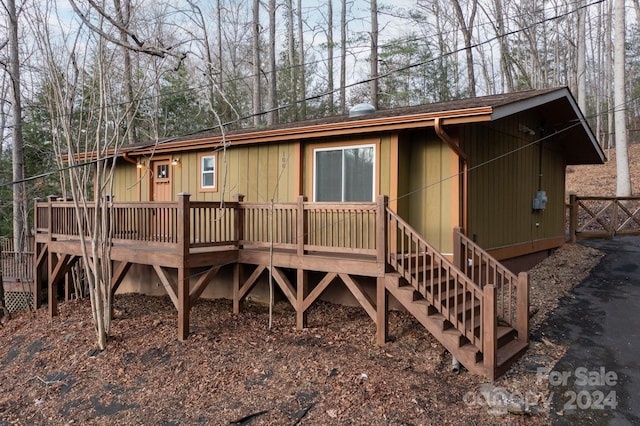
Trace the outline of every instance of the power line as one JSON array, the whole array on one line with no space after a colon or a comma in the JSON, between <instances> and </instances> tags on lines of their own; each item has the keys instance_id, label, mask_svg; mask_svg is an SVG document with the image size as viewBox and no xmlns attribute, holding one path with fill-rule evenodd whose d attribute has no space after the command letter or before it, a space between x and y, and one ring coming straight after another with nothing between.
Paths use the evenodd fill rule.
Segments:
<instances>
[{"instance_id":1,"label":"power line","mask_svg":"<svg viewBox=\"0 0 640 426\"><path fill-rule=\"evenodd\" d=\"M304 102L321 98L330 94L338 92L343 89L339 88L331 91L327 91L285 104L271 109L262 111L258 113L252 113L226 122L214 127L209 127L185 134L164 139L161 141L157 140L148 144L140 145L135 146L138 149L142 149L156 145L159 143L166 143L178 140L186 137L193 136L203 133L210 132L223 126L234 124L259 116L286 109ZM346 85L345 89L368 83L374 80L389 77L395 73L418 67L455 54L466 50L466 48L460 48L437 57L395 69L380 75ZM512 31L500 36L496 36L482 42L477 43L470 47L475 48L494 41L502 37L506 37L517 33L525 31L543 23L570 15L580 9L604 2L606 0L597 0L593 2L562 14L547 18L520 29ZM65 171L73 168L82 167L113 158L118 156L117 152L109 156L87 162L76 164L53 171L43 173L36 176L28 177L19 181L8 182L0 184L0 186L9 186L41 178Z\"/></svg>"},{"instance_id":2,"label":"power line","mask_svg":"<svg viewBox=\"0 0 640 426\"><path fill-rule=\"evenodd\" d=\"M580 6L570 11L541 20L522 28L505 33L474 44L470 48L474 49L502 38L529 30L537 25L568 16L582 9L604 2L606 0L598 0L589 4ZM388 77L396 73L428 64L436 61L462 52L468 48L464 47L440 55L431 59L397 68L371 78L348 84L345 89L368 83L372 81ZM196 91L212 87L211 82L193 87L145 96L128 101L123 101L110 104L106 107L123 106L130 103L134 103ZM257 115L262 115L281 110L309 100L314 100L341 91L340 87L331 91L327 91L317 95L312 95L302 100L298 100L277 108L250 115L225 124L232 124L236 122L251 118ZM409 42L427 40L435 36L452 33L458 30L453 30L421 37L411 37L395 39L388 43L381 45L382 48L390 47L399 41ZM268 75L274 72L280 72L327 62L327 58L317 60L281 68L275 71L261 71L261 75ZM255 78L255 74L225 80L215 84L220 86ZM356 46L357 50L362 48L362 52L355 51L355 56L365 52L371 47L367 46ZM488 21L472 26L472 28L488 25ZM26 109L47 109L44 107L26 106ZM88 112L98 110L104 107L96 107L96 108L84 110ZM71 114L61 114L56 117L65 117ZM335 55L332 59L340 59L341 55ZM543 12L552 8L540 10ZM9 129L14 126L5 126ZM211 129L205 129L201 131L208 131ZM524 12L521 16L527 16ZM349 53L353 55L354 51Z\"/></svg>"}]
</instances>

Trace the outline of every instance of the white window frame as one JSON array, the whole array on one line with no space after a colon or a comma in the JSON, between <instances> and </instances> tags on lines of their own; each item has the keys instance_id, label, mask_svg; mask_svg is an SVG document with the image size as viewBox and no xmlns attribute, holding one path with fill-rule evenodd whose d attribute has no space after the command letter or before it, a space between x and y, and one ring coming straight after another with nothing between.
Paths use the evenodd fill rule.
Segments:
<instances>
[{"instance_id":1,"label":"white window frame","mask_svg":"<svg viewBox=\"0 0 640 426\"><path fill-rule=\"evenodd\" d=\"M201 190L206 191L217 191L217 156L214 152L214 154L201 154L199 157L199 186ZM207 171L204 170L204 162L206 158L213 158L213 170ZM213 185L204 185L204 178L205 174L213 174Z\"/></svg>"},{"instance_id":2,"label":"white window frame","mask_svg":"<svg viewBox=\"0 0 640 426\"><path fill-rule=\"evenodd\" d=\"M317 163L317 157L316 153L320 152L335 151L341 151L343 156L342 167L342 183L341 200L335 202L351 202L344 200L345 192L344 184L345 186L345 170L344 151L351 149L373 148L372 188L371 193L371 202L375 201L376 187L376 169L377 144L373 143L365 143L367 144L341 145L313 149L313 172L312 181L313 201L316 202L316 188L318 168Z\"/></svg>"}]
</instances>

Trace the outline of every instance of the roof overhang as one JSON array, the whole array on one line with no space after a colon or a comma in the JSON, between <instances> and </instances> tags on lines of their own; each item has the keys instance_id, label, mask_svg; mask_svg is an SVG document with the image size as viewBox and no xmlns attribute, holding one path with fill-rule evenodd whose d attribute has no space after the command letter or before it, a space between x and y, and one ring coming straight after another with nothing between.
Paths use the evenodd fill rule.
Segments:
<instances>
[{"instance_id":1,"label":"roof overhang","mask_svg":"<svg viewBox=\"0 0 640 426\"><path fill-rule=\"evenodd\" d=\"M436 119L440 119L448 125L491 121L492 107L478 107L458 110L405 115L369 118L355 120L286 127L256 131L231 133L224 136L215 135L186 141L182 139L160 141L157 145L149 143L143 147L138 146L124 147L120 152L135 155L146 155L152 153L187 151L220 147L226 144L240 145L303 140L306 139L341 136L358 134L429 127L433 127Z\"/></svg>"},{"instance_id":2,"label":"roof overhang","mask_svg":"<svg viewBox=\"0 0 640 426\"><path fill-rule=\"evenodd\" d=\"M226 145L243 145L305 140L434 127L437 120L440 126L452 126L483 122L493 122L528 111L534 112L539 119L544 122L544 134L539 138L559 143L568 164L602 164L605 160L605 155L568 88L556 88L482 97L421 106L378 111L370 115L356 118L332 117L299 123L284 124L267 129L244 129L227 132L224 137L220 134L209 134L201 136L180 137L122 147L116 154L130 160L135 157L155 154L202 150L222 149ZM85 159L93 158L90 152L78 156Z\"/></svg>"},{"instance_id":3,"label":"roof overhang","mask_svg":"<svg viewBox=\"0 0 640 426\"><path fill-rule=\"evenodd\" d=\"M568 165L587 164L601 164L605 162L606 157L602 149L578 105L571 93L566 87L558 89L520 100L495 106L492 116L493 121L527 111L536 111L538 115L544 118L545 131L541 138L557 140L562 147Z\"/></svg>"}]
</instances>

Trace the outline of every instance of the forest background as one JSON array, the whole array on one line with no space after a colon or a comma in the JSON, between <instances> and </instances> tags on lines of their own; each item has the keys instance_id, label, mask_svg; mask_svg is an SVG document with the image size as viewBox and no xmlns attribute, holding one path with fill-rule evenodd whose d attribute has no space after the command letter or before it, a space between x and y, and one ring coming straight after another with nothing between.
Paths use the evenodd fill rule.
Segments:
<instances>
[{"instance_id":1,"label":"forest background","mask_svg":"<svg viewBox=\"0 0 640 426\"><path fill-rule=\"evenodd\" d=\"M615 146L614 112L623 111L626 119L624 132L632 144L638 141L640 125L640 63L639 0L524 0L419 0L415 1L351 0L185 0L177 1L154 0L0 0L0 137L0 236L11 236L15 193L22 198L23 234L29 233L31 199L50 195L67 196L71 179L59 171L69 165L60 162L60 153L105 148L207 132L277 124L345 113L353 105L366 101L381 109L444 101L482 95L568 85L604 148ZM614 59L616 46L624 48L624 102L614 100ZM616 42L615 25L623 24L624 43ZM614 19L614 4L623 5L623 19ZM87 181L95 168L80 166ZM23 149L23 166L16 154L16 147Z\"/></svg>"}]
</instances>

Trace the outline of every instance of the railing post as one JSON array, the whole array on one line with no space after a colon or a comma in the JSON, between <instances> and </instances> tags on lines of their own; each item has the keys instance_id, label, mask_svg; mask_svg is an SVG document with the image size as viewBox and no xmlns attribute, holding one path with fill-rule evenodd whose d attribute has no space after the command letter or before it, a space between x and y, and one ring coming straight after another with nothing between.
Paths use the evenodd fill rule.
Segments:
<instances>
[{"instance_id":1,"label":"railing post","mask_svg":"<svg viewBox=\"0 0 640 426\"><path fill-rule=\"evenodd\" d=\"M178 268L178 340L184 340L188 337L189 331L190 297L190 277L189 258L190 236L190 205L189 203L190 193L183 192L178 194L179 199L176 229L178 240L178 254L181 258L180 266Z\"/></svg>"},{"instance_id":2,"label":"railing post","mask_svg":"<svg viewBox=\"0 0 640 426\"><path fill-rule=\"evenodd\" d=\"M483 293L483 360L485 372L488 379L492 381L495 379L497 359L497 306L496 287L492 284L484 286Z\"/></svg>"},{"instance_id":3,"label":"railing post","mask_svg":"<svg viewBox=\"0 0 640 426\"><path fill-rule=\"evenodd\" d=\"M48 195L48 214L49 218L47 240L48 240L47 263L47 271L48 281L47 285L48 289L48 305L50 316L52 317L58 315L57 304L57 289L54 285L53 280L53 269L54 254L51 250L52 234L54 225L52 210L53 212L52 202L58 198L54 195Z\"/></svg>"},{"instance_id":4,"label":"railing post","mask_svg":"<svg viewBox=\"0 0 640 426\"><path fill-rule=\"evenodd\" d=\"M527 272L522 272L518 274L517 287L517 301L516 314L517 318L516 326L516 330L518 334L518 340L527 344L529 340L529 277Z\"/></svg>"},{"instance_id":5,"label":"railing post","mask_svg":"<svg viewBox=\"0 0 640 426\"><path fill-rule=\"evenodd\" d=\"M571 244L576 244L576 237L578 218L578 211L577 194L569 194L569 235Z\"/></svg>"},{"instance_id":6,"label":"railing post","mask_svg":"<svg viewBox=\"0 0 640 426\"><path fill-rule=\"evenodd\" d=\"M42 278L40 274L39 254L37 238L39 223L38 204L43 201L41 198L34 198L34 210L33 227L34 231L33 244L32 279L32 294L34 302L34 308L37 309L41 307L40 295L42 288Z\"/></svg>"},{"instance_id":7,"label":"railing post","mask_svg":"<svg viewBox=\"0 0 640 426\"><path fill-rule=\"evenodd\" d=\"M241 204L244 200L244 194L236 194L232 196L238 204L235 210L234 218L235 224L235 237L238 242L238 246L239 250L242 247L240 242L244 239L244 218L245 214L243 206Z\"/></svg>"},{"instance_id":8,"label":"railing post","mask_svg":"<svg viewBox=\"0 0 640 426\"><path fill-rule=\"evenodd\" d=\"M53 209L52 204L57 198L57 196L53 195L49 195L48 197L47 195L48 207L48 239L50 242L52 238L53 224L54 222L52 213Z\"/></svg>"},{"instance_id":9,"label":"railing post","mask_svg":"<svg viewBox=\"0 0 640 426\"><path fill-rule=\"evenodd\" d=\"M304 249L306 232L308 220L304 207L304 204L307 200L306 196L299 196L297 204L296 225L296 232L297 254L299 256L303 256L305 253Z\"/></svg>"},{"instance_id":10,"label":"railing post","mask_svg":"<svg viewBox=\"0 0 640 426\"><path fill-rule=\"evenodd\" d=\"M613 199L612 204L613 214L612 212L611 230L611 234L610 238L613 239L615 236L618 225L618 199L617 197Z\"/></svg>"},{"instance_id":11,"label":"railing post","mask_svg":"<svg viewBox=\"0 0 640 426\"><path fill-rule=\"evenodd\" d=\"M377 262L386 266L387 258L388 243L387 238L388 234L387 229L387 218L388 196L384 195L379 195L377 199L377 210L376 219L378 222L376 228L376 244Z\"/></svg>"},{"instance_id":12,"label":"railing post","mask_svg":"<svg viewBox=\"0 0 640 426\"><path fill-rule=\"evenodd\" d=\"M464 261L462 253L462 244L461 235L463 231L461 227L455 227L453 231L453 262L455 266L462 271L465 271L464 266Z\"/></svg>"}]
</instances>

